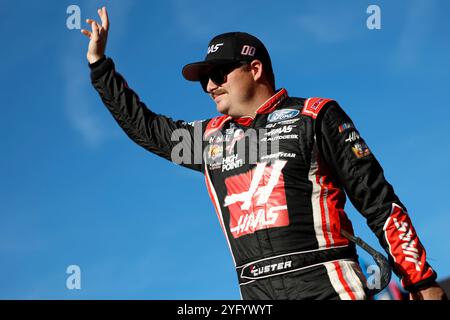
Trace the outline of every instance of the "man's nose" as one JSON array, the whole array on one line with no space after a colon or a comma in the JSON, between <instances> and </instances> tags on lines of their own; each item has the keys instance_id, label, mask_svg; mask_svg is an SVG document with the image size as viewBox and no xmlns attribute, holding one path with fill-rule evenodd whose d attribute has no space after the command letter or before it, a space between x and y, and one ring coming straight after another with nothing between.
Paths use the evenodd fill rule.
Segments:
<instances>
[{"instance_id":1,"label":"man's nose","mask_svg":"<svg viewBox=\"0 0 450 320\"><path fill-rule=\"evenodd\" d=\"M214 90L218 88L218 86L210 79L208 79L207 88L207 92L210 93Z\"/></svg>"}]
</instances>

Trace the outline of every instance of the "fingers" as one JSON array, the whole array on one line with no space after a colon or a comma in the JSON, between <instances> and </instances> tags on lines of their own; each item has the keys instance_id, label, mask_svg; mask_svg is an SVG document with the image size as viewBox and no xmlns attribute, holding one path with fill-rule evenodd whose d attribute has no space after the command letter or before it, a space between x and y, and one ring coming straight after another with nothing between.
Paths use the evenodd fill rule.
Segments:
<instances>
[{"instance_id":1,"label":"fingers","mask_svg":"<svg viewBox=\"0 0 450 320\"><path fill-rule=\"evenodd\" d=\"M98 38L99 34L99 27L96 21L95 21L91 19L86 19L86 22L91 25L91 30L92 28L91 35L93 38L94 36L94 39Z\"/></svg>"},{"instance_id":2,"label":"fingers","mask_svg":"<svg viewBox=\"0 0 450 320\"><path fill-rule=\"evenodd\" d=\"M109 28L109 21L108 14L105 6L100 9L98 9L98 14L100 18L102 23L102 26L107 32Z\"/></svg>"},{"instance_id":3,"label":"fingers","mask_svg":"<svg viewBox=\"0 0 450 320\"><path fill-rule=\"evenodd\" d=\"M99 27L98 25L94 20L91 24L92 28L92 32L94 39L97 39L99 36Z\"/></svg>"},{"instance_id":4,"label":"fingers","mask_svg":"<svg viewBox=\"0 0 450 320\"><path fill-rule=\"evenodd\" d=\"M92 28L94 23L95 24L98 30L99 26L98 23L94 20L90 19L86 19L86 22L91 25Z\"/></svg>"},{"instance_id":5,"label":"fingers","mask_svg":"<svg viewBox=\"0 0 450 320\"><path fill-rule=\"evenodd\" d=\"M84 29L80 31L82 33L91 39L94 38L94 40L98 39L100 35L104 31L108 32L109 26L109 21L108 14L105 6L100 9L98 9L98 14L101 20L101 25L94 20L90 19L86 19L86 22L91 25L92 32Z\"/></svg>"},{"instance_id":6,"label":"fingers","mask_svg":"<svg viewBox=\"0 0 450 320\"><path fill-rule=\"evenodd\" d=\"M423 295L419 292L415 293L410 293L409 298L410 296L410 300L424 300Z\"/></svg>"},{"instance_id":7,"label":"fingers","mask_svg":"<svg viewBox=\"0 0 450 320\"><path fill-rule=\"evenodd\" d=\"M91 32L87 31L89 30L81 29L80 31L89 38L91 38Z\"/></svg>"}]
</instances>

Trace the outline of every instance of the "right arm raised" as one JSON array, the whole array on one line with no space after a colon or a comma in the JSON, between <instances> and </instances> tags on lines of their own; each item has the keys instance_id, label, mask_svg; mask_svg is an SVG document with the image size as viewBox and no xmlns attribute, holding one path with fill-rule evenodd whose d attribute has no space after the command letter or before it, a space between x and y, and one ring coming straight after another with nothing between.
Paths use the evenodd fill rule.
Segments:
<instances>
[{"instance_id":1,"label":"right arm raised","mask_svg":"<svg viewBox=\"0 0 450 320\"><path fill-rule=\"evenodd\" d=\"M144 103L140 101L139 97L133 90L129 88L125 80L115 69L113 61L104 55L109 24L106 8L102 8L98 13L103 22L101 26L93 20L86 20L92 25L92 32L82 29L82 33L89 37L90 41L87 56L91 70L91 80L94 87L99 94L103 102L120 126L132 140L149 151L167 159L171 161L176 161L172 157L172 152L175 146L182 150L183 166L199 171L202 170L201 160L202 148L202 122L197 122L193 126L181 121L175 121L163 115L159 115L148 109ZM177 129L177 139L172 140L172 135ZM194 147L201 147L196 153Z\"/></svg>"}]
</instances>

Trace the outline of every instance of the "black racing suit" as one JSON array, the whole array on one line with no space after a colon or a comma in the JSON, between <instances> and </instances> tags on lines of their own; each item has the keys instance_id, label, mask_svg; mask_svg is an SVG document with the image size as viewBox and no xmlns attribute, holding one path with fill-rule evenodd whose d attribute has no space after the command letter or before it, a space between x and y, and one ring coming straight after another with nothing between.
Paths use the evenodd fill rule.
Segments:
<instances>
[{"instance_id":1,"label":"black racing suit","mask_svg":"<svg viewBox=\"0 0 450 320\"><path fill-rule=\"evenodd\" d=\"M92 83L110 112L129 137L139 145L153 153L204 174L207 187L232 254L236 269L243 299L365 299L365 281L358 264L354 245L341 235L341 229L353 234L352 226L344 210L347 195L355 207L365 218L386 252L405 289L412 291L428 286L435 281L436 275L426 261L426 253L417 236L404 206L395 194L391 185L385 180L382 169L350 119L334 100L315 98L306 99L289 97L285 89L280 90L257 110L255 117L235 118L224 116L188 124L155 113L148 109L117 72L111 59L104 58L90 66Z\"/></svg>"}]
</instances>

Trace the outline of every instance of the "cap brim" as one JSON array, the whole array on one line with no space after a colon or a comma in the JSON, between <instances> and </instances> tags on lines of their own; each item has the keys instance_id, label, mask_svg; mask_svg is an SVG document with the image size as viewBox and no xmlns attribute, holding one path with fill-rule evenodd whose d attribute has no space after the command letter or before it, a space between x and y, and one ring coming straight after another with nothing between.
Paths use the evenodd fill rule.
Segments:
<instances>
[{"instance_id":1,"label":"cap brim","mask_svg":"<svg viewBox=\"0 0 450 320\"><path fill-rule=\"evenodd\" d=\"M185 65L182 70L182 73L185 79L191 81L200 81L201 78L209 74L209 72L211 68L218 65L225 64L230 62L230 60L211 60L209 61L205 61L197 62Z\"/></svg>"}]
</instances>

